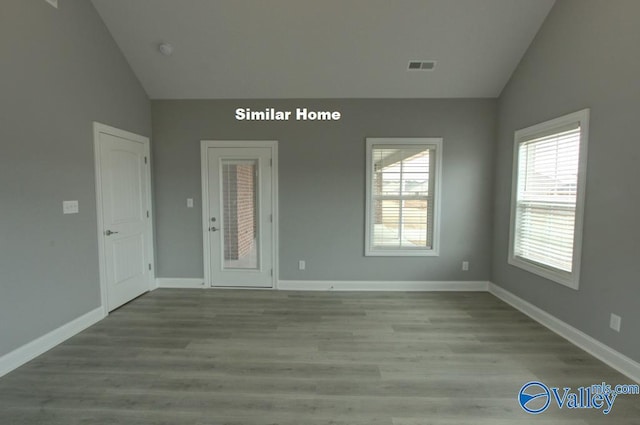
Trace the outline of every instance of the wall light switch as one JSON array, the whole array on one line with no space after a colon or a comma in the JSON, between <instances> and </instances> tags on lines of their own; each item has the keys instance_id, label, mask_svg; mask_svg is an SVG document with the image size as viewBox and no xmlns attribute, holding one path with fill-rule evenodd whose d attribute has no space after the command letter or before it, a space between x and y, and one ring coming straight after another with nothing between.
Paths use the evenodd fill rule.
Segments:
<instances>
[{"instance_id":1,"label":"wall light switch","mask_svg":"<svg viewBox=\"0 0 640 425\"><path fill-rule=\"evenodd\" d=\"M77 200L73 200L71 201L63 201L63 214L75 214L79 212L79 204Z\"/></svg>"},{"instance_id":2,"label":"wall light switch","mask_svg":"<svg viewBox=\"0 0 640 425\"><path fill-rule=\"evenodd\" d=\"M58 8L58 0L44 0L48 3L55 8Z\"/></svg>"},{"instance_id":3,"label":"wall light switch","mask_svg":"<svg viewBox=\"0 0 640 425\"><path fill-rule=\"evenodd\" d=\"M188 198L187 201L187 207L189 208L193 208L194 206L194 202L193 198Z\"/></svg>"}]
</instances>

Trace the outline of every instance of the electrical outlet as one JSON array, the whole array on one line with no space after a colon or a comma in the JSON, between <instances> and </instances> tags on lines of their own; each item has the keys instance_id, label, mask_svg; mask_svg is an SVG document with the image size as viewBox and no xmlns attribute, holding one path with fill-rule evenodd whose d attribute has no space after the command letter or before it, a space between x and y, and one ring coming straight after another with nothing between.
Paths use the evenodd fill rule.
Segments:
<instances>
[{"instance_id":1,"label":"electrical outlet","mask_svg":"<svg viewBox=\"0 0 640 425\"><path fill-rule=\"evenodd\" d=\"M79 212L79 204L77 200L72 200L74 201L63 201L63 214L75 214Z\"/></svg>"},{"instance_id":2,"label":"electrical outlet","mask_svg":"<svg viewBox=\"0 0 640 425\"><path fill-rule=\"evenodd\" d=\"M304 260L300 260L299 263L299 270L301 270L301 271L306 269L306 262Z\"/></svg>"},{"instance_id":3,"label":"electrical outlet","mask_svg":"<svg viewBox=\"0 0 640 425\"><path fill-rule=\"evenodd\" d=\"M620 332L621 326L621 317L617 315L612 313L610 317L610 328L617 332Z\"/></svg>"},{"instance_id":4,"label":"electrical outlet","mask_svg":"<svg viewBox=\"0 0 640 425\"><path fill-rule=\"evenodd\" d=\"M194 206L194 202L193 198L188 198L187 201L187 208L193 208Z\"/></svg>"},{"instance_id":5,"label":"electrical outlet","mask_svg":"<svg viewBox=\"0 0 640 425\"><path fill-rule=\"evenodd\" d=\"M464 271L468 271L469 269L469 262L467 261L463 261L462 264L462 270Z\"/></svg>"}]
</instances>

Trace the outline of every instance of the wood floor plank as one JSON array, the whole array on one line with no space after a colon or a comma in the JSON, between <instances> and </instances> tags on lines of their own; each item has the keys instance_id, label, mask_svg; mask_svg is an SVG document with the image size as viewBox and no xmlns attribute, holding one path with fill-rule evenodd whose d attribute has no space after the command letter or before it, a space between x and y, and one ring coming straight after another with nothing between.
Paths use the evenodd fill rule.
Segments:
<instances>
[{"instance_id":1,"label":"wood floor plank","mask_svg":"<svg viewBox=\"0 0 640 425\"><path fill-rule=\"evenodd\" d=\"M597 424L640 425L640 397L619 396L610 416L594 410L561 410L556 407L534 417L524 412L517 402L518 391L527 381L540 380L550 385L574 387L605 381L610 384L631 383L625 377L487 293L413 293L319 292L161 289L139 298L112 313L109 317L0 379L0 424L18 425L414 425L592 425Z\"/></svg>"}]
</instances>

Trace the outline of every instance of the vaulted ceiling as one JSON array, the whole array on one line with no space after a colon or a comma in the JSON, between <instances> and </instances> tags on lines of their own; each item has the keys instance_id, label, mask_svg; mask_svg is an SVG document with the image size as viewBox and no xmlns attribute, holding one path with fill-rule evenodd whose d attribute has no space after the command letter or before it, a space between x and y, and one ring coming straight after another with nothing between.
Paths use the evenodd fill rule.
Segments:
<instances>
[{"instance_id":1,"label":"vaulted ceiling","mask_svg":"<svg viewBox=\"0 0 640 425\"><path fill-rule=\"evenodd\" d=\"M96 8L151 98L155 99L232 98L446 98L498 96L553 5L555 0L148 0L92 0ZM437 60L434 71L408 71L408 62L414 60ZM175 48L171 56L162 55L157 48L162 41L169 43Z\"/></svg>"}]
</instances>

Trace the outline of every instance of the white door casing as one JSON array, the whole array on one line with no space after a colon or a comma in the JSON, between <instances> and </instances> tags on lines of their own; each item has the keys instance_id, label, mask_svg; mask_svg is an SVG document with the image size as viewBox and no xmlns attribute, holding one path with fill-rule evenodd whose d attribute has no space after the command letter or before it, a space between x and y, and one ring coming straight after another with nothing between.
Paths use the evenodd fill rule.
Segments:
<instances>
[{"instance_id":1,"label":"white door casing","mask_svg":"<svg viewBox=\"0 0 640 425\"><path fill-rule=\"evenodd\" d=\"M203 141L201 145L202 163L204 274L206 287L219 287L275 288L277 274L277 141Z\"/></svg>"},{"instance_id":2,"label":"white door casing","mask_svg":"<svg viewBox=\"0 0 640 425\"><path fill-rule=\"evenodd\" d=\"M149 139L141 136L94 122L94 140L96 171L98 230L102 305L106 314L125 303L150 290L155 279L152 265L153 253L151 215L151 190Z\"/></svg>"}]
</instances>

